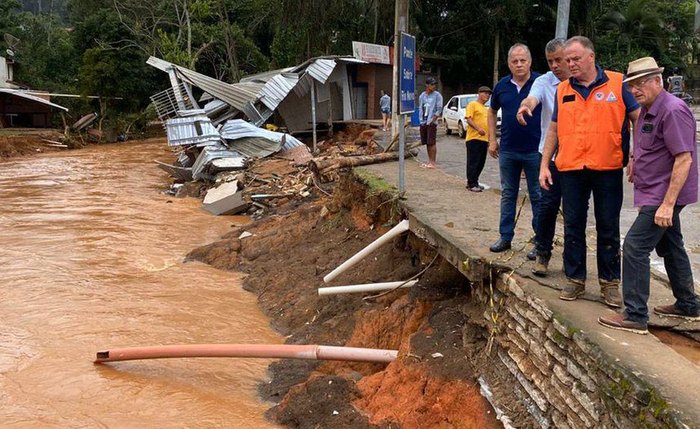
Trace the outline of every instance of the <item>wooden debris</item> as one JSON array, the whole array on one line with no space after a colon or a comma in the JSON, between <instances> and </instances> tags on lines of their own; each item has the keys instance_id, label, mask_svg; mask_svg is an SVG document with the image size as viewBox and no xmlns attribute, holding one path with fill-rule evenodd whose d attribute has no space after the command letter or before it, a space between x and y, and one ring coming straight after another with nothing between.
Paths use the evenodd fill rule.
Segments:
<instances>
[{"instance_id":1,"label":"wooden debris","mask_svg":"<svg viewBox=\"0 0 700 429\"><path fill-rule=\"evenodd\" d=\"M329 171L341 168L352 167L379 163L397 160L399 156L398 152L391 152L389 153L381 153L372 155L334 158L316 158L311 160L308 165L311 170L318 174L324 174Z\"/></svg>"}]
</instances>

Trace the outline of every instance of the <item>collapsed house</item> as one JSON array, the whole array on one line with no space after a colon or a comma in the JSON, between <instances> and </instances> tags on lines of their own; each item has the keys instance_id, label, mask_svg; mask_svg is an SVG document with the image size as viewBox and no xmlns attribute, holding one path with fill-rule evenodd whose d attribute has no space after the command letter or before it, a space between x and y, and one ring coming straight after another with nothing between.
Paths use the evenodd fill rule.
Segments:
<instances>
[{"instance_id":1,"label":"collapsed house","mask_svg":"<svg viewBox=\"0 0 700 429\"><path fill-rule=\"evenodd\" d=\"M51 102L49 93L44 92L27 90L14 83L14 67L15 63L13 59L0 56L0 128L28 127L33 128L42 128L51 127L53 110L68 112L67 108Z\"/></svg>"},{"instance_id":2,"label":"collapsed house","mask_svg":"<svg viewBox=\"0 0 700 429\"><path fill-rule=\"evenodd\" d=\"M334 123L347 123L359 118L366 118L369 104L377 100L368 100L368 84L373 92L381 85L391 85L391 66L386 64L373 64L350 56L328 56L311 59L297 66L249 76L236 83L227 83L152 56L148 59L148 64L168 74L171 84L169 88L150 97L158 115L165 125L168 143L179 155L174 166L158 162L159 167L167 171L179 181L203 180L214 181L231 172L246 169L249 161L270 156L292 160L298 166L306 165L312 158L308 147L294 136L320 128L332 129ZM230 196L241 186L227 186L233 210L242 210L241 199ZM297 181L294 185L299 193L308 193L305 188L310 184ZM216 214L230 214L235 212L216 204ZM366 154L368 142L363 139ZM225 197L220 188L216 194Z\"/></svg>"}]
</instances>

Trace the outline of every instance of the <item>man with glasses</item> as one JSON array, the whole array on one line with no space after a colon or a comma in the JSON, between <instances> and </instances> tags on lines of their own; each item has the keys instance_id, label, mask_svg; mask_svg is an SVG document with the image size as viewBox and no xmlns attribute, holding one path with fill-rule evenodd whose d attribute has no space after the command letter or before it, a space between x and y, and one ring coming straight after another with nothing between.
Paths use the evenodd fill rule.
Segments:
<instances>
[{"instance_id":1,"label":"man with glasses","mask_svg":"<svg viewBox=\"0 0 700 429\"><path fill-rule=\"evenodd\" d=\"M694 283L689 259L684 246L679 215L684 206L698 201L698 178L695 117L684 102L663 89L662 70L651 56L630 62L626 81L635 98L642 106L634 132L634 155L628 170L628 179L634 183L634 204L639 210L637 217L625 236L623 254L622 285L625 310L622 314L600 317L598 322L607 327L643 334L647 333L648 310L647 305L650 289L650 270L649 259L651 251L655 249L663 259L675 300L674 304L655 307L654 312L660 316L691 320L700 320L700 306L694 290Z\"/></svg>"},{"instance_id":2,"label":"man with glasses","mask_svg":"<svg viewBox=\"0 0 700 429\"><path fill-rule=\"evenodd\" d=\"M565 42L565 57L572 76L558 85L555 105L542 156L539 180L542 187L548 190L554 181L548 163L557 150L555 164L559 171L565 227L564 248L564 269L567 280L559 299L572 301L585 294L586 266L586 227L590 196L593 195L597 238L596 254L599 285L604 302L613 307L621 307L621 300L618 289L620 281L620 243L619 220L623 194L622 176L629 149L629 129L628 120L635 121L639 113L639 105L627 88L621 73L604 70L596 65L594 47L588 38L576 35Z\"/></svg>"}]
</instances>

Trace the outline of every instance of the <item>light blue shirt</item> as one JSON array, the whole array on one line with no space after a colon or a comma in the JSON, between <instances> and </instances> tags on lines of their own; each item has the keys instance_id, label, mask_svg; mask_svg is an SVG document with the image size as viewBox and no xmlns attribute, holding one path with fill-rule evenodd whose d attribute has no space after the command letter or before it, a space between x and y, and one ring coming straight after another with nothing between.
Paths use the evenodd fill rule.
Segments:
<instances>
[{"instance_id":1,"label":"light blue shirt","mask_svg":"<svg viewBox=\"0 0 700 429\"><path fill-rule=\"evenodd\" d=\"M443 99L441 95L438 91L433 91L430 95L424 92L419 96L420 118L420 125L424 125L433 121L434 116L440 117L442 113L443 103Z\"/></svg>"},{"instance_id":2,"label":"light blue shirt","mask_svg":"<svg viewBox=\"0 0 700 429\"><path fill-rule=\"evenodd\" d=\"M554 108L556 101L556 90L560 80L550 71L536 78L528 95L537 99L542 107L541 114L541 136L539 144L539 152L542 153L546 138L547 130L551 121Z\"/></svg>"},{"instance_id":3,"label":"light blue shirt","mask_svg":"<svg viewBox=\"0 0 700 429\"><path fill-rule=\"evenodd\" d=\"M388 94L384 94L384 95L380 97L379 103L380 105L380 109L390 110L391 108L391 99L389 95Z\"/></svg>"}]
</instances>

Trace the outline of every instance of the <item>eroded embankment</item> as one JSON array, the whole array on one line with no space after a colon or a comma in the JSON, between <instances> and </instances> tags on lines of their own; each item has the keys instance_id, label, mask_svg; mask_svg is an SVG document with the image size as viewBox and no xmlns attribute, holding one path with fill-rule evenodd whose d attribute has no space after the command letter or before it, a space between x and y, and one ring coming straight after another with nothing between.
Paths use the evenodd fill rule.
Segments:
<instances>
[{"instance_id":1,"label":"eroded embankment","mask_svg":"<svg viewBox=\"0 0 700 429\"><path fill-rule=\"evenodd\" d=\"M269 411L269 417L286 426L297 428L335 427L352 428L389 427L500 428L486 400L481 397L476 379L478 368L489 364L483 352L487 342L482 327L471 325L471 320L482 320L483 309L470 304L471 289L467 279L422 241L409 234L400 237L336 279L334 285L404 280L421 273L418 285L408 290L393 291L368 300L357 294L319 297L316 289L323 285L322 276L382 234L399 219L398 202L373 183L365 183L354 175L341 180L333 198L310 203L285 216L270 218L233 231L221 240L193 251L188 257L222 268L247 272L244 287L258 296L259 305L271 317L273 325L293 344L320 344L399 349L399 359L388 365L378 364L281 360L271 365L271 381L259 389L264 398L279 403ZM511 412L527 424L527 411L514 402ZM244 230L255 235L242 239L238 238ZM498 390L498 379L491 384Z\"/></svg>"}]
</instances>

